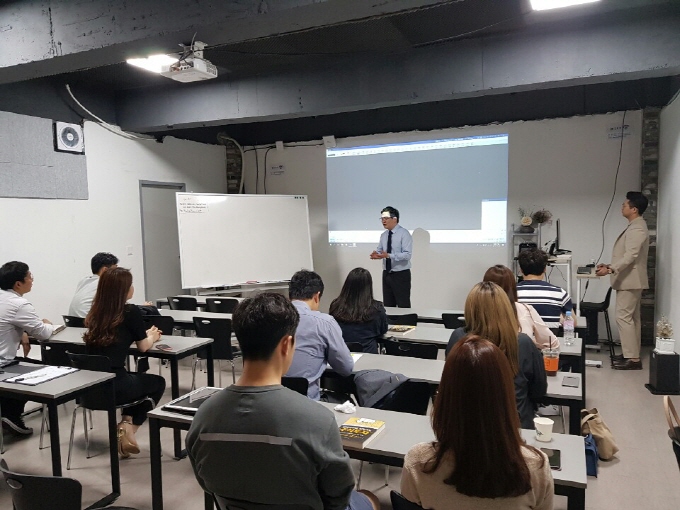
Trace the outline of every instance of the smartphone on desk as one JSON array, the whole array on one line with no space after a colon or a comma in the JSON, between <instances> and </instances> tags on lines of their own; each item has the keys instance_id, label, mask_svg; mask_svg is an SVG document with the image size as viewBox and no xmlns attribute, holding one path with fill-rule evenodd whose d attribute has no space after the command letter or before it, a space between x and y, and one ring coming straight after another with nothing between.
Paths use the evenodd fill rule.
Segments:
<instances>
[{"instance_id":1,"label":"smartphone on desk","mask_svg":"<svg viewBox=\"0 0 680 510\"><path fill-rule=\"evenodd\" d=\"M548 458L549 462L550 468L554 470L561 470L561 450L555 449L543 448L539 449L546 454Z\"/></svg>"},{"instance_id":2,"label":"smartphone on desk","mask_svg":"<svg viewBox=\"0 0 680 510\"><path fill-rule=\"evenodd\" d=\"M564 376L562 383L562 386L568 387L572 387L576 388L579 387L579 380L577 377L571 376Z\"/></svg>"}]
</instances>

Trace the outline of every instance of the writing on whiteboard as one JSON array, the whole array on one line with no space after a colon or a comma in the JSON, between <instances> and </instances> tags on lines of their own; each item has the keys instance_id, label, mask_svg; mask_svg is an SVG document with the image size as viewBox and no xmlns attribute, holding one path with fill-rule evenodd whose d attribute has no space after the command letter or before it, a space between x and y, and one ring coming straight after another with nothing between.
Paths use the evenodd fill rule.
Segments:
<instances>
[{"instance_id":1,"label":"writing on whiteboard","mask_svg":"<svg viewBox=\"0 0 680 510\"><path fill-rule=\"evenodd\" d=\"M204 202L201 202L189 200L181 200L179 204L179 213L204 213L208 212L208 204Z\"/></svg>"}]
</instances>

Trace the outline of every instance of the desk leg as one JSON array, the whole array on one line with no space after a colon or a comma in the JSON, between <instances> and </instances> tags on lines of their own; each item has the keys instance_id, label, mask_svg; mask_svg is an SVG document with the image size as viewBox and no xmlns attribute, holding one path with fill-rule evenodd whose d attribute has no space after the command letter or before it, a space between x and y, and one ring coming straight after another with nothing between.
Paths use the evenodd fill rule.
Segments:
<instances>
[{"instance_id":1,"label":"desk leg","mask_svg":"<svg viewBox=\"0 0 680 510\"><path fill-rule=\"evenodd\" d=\"M112 491L116 496L121 493L120 476L117 439L117 429L115 399L114 380L111 380L106 386L109 401L108 418L110 456L112 487Z\"/></svg>"},{"instance_id":2,"label":"desk leg","mask_svg":"<svg viewBox=\"0 0 680 510\"><path fill-rule=\"evenodd\" d=\"M170 358L171 378L171 393L172 399L179 398L178 361L176 357ZM174 449L176 459L183 459L187 453L182 451L181 436L181 431L177 428L173 429Z\"/></svg>"},{"instance_id":3,"label":"desk leg","mask_svg":"<svg viewBox=\"0 0 680 510\"><path fill-rule=\"evenodd\" d=\"M150 448L151 485L152 501L152 510L163 510L162 478L161 451L160 430L159 421L153 418L149 418Z\"/></svg>"},{"instance_id":4,"label":"desk leg","mask_svg":"<svg viewBox=\"0 0 680 510\"><path fill-rule=\"evenodd\" d=\"M208 386L215 386L214 377L214 368L213 349L213 345L208 343L207 348L207 357L206 362Z\"/></svg>"},{"instance_id":5,"label":"desk leg","mask_svg":"<svg viewBox=\"0 0 680 510\"><path fill-rule=\"evenodd\" d=\"M582 405L582 402L578 401L572 401L569 405L569 434L574 435L581 435L581 424L580 413Z\"/></svg>"},{"instance_id":6,"label":"desk leg","mask_svg":"<svg viewBox=\"0 0 680 510\"><path fill-rule=\"evenodd\" d=\"M48 408L48 413L50 428L50 439L52 462L53 476L62 476L62 471L59 432L57 405L53 401L47 404Z\"/></svg>"},{"instance_id":7,"label":"desk leg","mask_svg":"<svg viewBox=\"0 0 680 510\"><path fill-rule=\"evenodd\" d=\"M204 506L205 510L214 510L214 503L213 498L211 494L207 492L204 492Z\"/></svg>"}]
</instances>

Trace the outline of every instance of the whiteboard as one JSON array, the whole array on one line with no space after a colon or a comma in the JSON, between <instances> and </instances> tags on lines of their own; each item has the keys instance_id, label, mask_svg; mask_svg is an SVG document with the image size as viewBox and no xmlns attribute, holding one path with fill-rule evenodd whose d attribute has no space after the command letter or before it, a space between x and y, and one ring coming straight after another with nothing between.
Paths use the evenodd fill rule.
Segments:
<instances>
[{"instance_id":1,"label":"whiteboard","mask_svg":"<svg viewBox=\"0 0 680 510\"><path fill-rule=\"evenodd\" d=\"M269 282L289 280L293 274L301 269L313 270L307 196L290 195L253 195L186 193L178 192L176 197L182 284L183 288L215 287L252 282Z\"/></svg>"}]
</instances>

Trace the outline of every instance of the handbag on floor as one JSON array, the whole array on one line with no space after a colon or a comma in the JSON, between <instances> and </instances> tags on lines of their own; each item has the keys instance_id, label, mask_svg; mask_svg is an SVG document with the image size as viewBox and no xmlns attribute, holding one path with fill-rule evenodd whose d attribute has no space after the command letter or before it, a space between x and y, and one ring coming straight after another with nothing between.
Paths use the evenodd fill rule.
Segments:
<instances>
[{"instance_id":1,"label":"handbag on floor","mask_svg":"<svg viewBox=\"0 0 680 510\"><path fill-rule=\"evenodd\" d=\"M581 431L583 436L591 434L595 440L597 447L599 458L603 460L611 460L615 454L619 451L619 449L610 430L595 407L591 409L583 409L581 412Z\"/></svg>"},{"instance_id":2,"label":"handbag on floor","mask_svg":"<svg viewBox=\"0 0 680 510\"><path fill-rule=\"evenodd\" d=\"M584 437L585 450L586 468L587 476L592 476L597 477L598 467L598 453L597 446L592 434L588 434L588 435Z\"/></svg>"}]
</instances>

